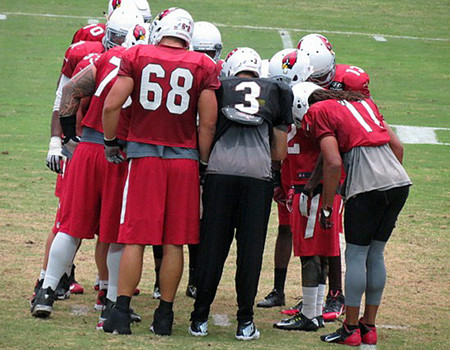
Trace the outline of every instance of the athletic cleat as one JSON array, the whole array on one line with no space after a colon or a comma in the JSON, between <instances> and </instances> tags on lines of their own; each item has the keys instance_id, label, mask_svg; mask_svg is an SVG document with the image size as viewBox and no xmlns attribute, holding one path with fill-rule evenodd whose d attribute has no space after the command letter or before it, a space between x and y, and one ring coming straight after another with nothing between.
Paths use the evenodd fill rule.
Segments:
<instances>
[{"instance_id":1,"label":"athletic cleat","mask_svg":"<svg viewBox=\"0 0 450 350\"><path fill-rule=\"evenodd\" d=\"M288 309L280 311L281 314L284 314L288 315L293 316L301 312L302 308L302 300L300 300L300 302L294 306Z\"/></svg>"},{"instance_id":2,"label":"athletic cleat","mask_svg":"<svg viewBox=\"0 0 450 350\"><path fill-rule=\"evenodd\" d=\"M352 346L359 346L361 343L361 333L359 328L354 330L349 330L345 322L344 322L342 327L336 330L336 332L329 334L320 336L321 340L328 343L337 343Z\"/></svg>"},{"instance_id":3,"label":"athletic cleat","mask_svg":"<svg viewBox=\"0 0 450 350\"><path fill-rule=\"evenodd\" d=\"M154 317L153 322L150 328L150 331L157 335L166 336L167 336L171 335L174 315L173 311L171 311L165 314L163 314L159 308L157 308L154 313Z\"/></svg>"},{"instance_id":4,"label":"athletic cleat","mask_svg":"<svg viewBox=\"0 0 450 350\"><path fill-rule=\"evenodd\" d=\"M319 326L319 328L323 328L325 327L325 323L322 315L318 316L316 318L318 322Z\"/></svg>"},{"instance_id":5,"label":"athletic cleat","mask_svg":"<svg viewBox=\"0 0 450 350\"><path fill-rule=\"evenodd\" d=\"M40 279L38 279L35 284L34 290L32 296L30 300L30 308L33 305L35 298L37 294L42 287L44 280L45 279L38 280Z\"/></svg>"},{"instance_id":6,"label":"athletic cleat","mask_svg":"<svg viewBox=\"0 0 450 350\"><path fill-rule=\"evenodd\" d=\"M69 277L70 290L71 294L82 294L84 293L84 289L75 279L75 266L73 263L72 267L71 274Z\"/></svg>"},{"instance_id":7,"label":"athletic cleat","mask_svg":"<svg viewBox=\"0 0 450 350\"><path fill-rule=\"evenodd\" d=\"M55 293L57 300L64 300L70 298L70 293L71 293L70 289L70 285L69 278L66 273L64 273L59 282L55 290Z\"/></svg>"},{"instance_id":8,"label":"athletic cleat","mask_svg":"<svg viewBox=\"0 0 450 350\"><path fill-rule=\"evenodd\" d=\"M103 322L102 328L104 332L116 334L132 334L130 326L131 322L130 312L125 312L121 311L114 307L109 318ZM97 328L101 325L97 324Z\"/></svg>"},{"instance_id":9,"label":"athletic cleat","mask_svg":"<svg viewBox=\"0 0 450 350\"><path fill-rule=\"evenodd\" d=\"M361 334L361 340L363 344L372 345L376 345L377 343L377 332L376 327L371 327L364 323L363 319L362 317L359 321L359 327Z\"/></svg>"},{"instance_id":10,"label":"athletic cleat","mask_svg":"<svg viewBox=\"0 0 450 350\"><path fill-rule=\"evenodd\" d=\"M238 325L235 337L237 338L235 339L246 341L255 340L259 339L260 335L260 334L252 320L247 322L239 322Z\"/></svg>"},{"instance_id":11,"label":"athletic cleat","mask_svg":"<svg viewBox=\"0 0 450 350\"><path fill-rule=\"evenodd\" d=\"M31 312L32 316L41 318L45 318L49 317L53 309L53 305L56 298L55 292L49 287L45 289L41 288L34 299L33 303L31 307Z\"/></svg>"},{"instance_id":12,"label":"athletic cleat","mask_svg":"<svg viewBox=\"0 0 450 350\"><path fill-rule=\"evenodd\" d=\"M104 308L106 304L106 301L107 289L103 289L98 291L96 303L94 305L94 309L98 311L102 311Z\"/></svg>"},{"instance_id":13,"label":"athletic cleat","mask_svg":"<svg viewBox=\"0 0 450 350\"><path fill-rule=\"evenodd\" d=\"M280 292L275 289L273 289L264 299L258 303L257 302L257 307L264 308L269 308L277 306L284 306L285 304L285 296L283 292Z\"/></svg>"},{"instance_id":14,"label":"athletic cleat","mask_svg":"<svg viewBox=\"0 0 450 350\"><path fill-rule=\"evenodd\" d=\"M103 309L99 318L99 323L104 321L108 319L110 317L115 306L115 303L108 299L106 299L106 303ZM142 321L142 317L134 312L133 308L130 307L130 312L131 322L135 322L138 323Z\"/></svg>"},{"instance_id":15,"label":"athletic cleat","mask_svg":"<svg viewBox=\"0 0 450 350\"><path fill-rule=\"evenodd\" d=\"M203 337L208 335L208 322L206 321L192 321L189 327L188 331L191 335L199 337Z\"/></svg>"},{"instance_id":16,"label":"athletic cleat","mask_svg":"<svg viewBox=\"0 0 450 350\"><path fill-rule=\"evenodd\" d=\"M135 288L135 290L133 294L135 296L139 295L140 293L140 289L139 288Z\"/></svg>"},{"instance_id":17,"label":"athletic cleat","mask_svg":"<svg viewBox=\"0 0 450 350\"><path fill-rule=\"evenodd\" d=\"M160 299L161 295L160 289L158 285L157 287L155 284L154 288L153 293L152 295L153 299Z\"/></svg>"},{"instance_id":18,"label":"athletic cleat","mask_svg":"<svg viewBox=\"0 0 450 350\"><path fill-rule=\"evenodd\" d=\"M323 312L323 317L325 322L331 322L335 320L341 316L345 311L345 298L343 294L338 291L330 291L327 296L325 306Z\"/></svg>"},{"instance_id":19,"label":"athletic cleat","mask_svg":"<svg viewBox=\"0 0 450 350\"><path fill-rule=\"evenodd\" d=\"M197 290L196 286L192 285L189 285L186 290L186 296L190 297L194 299L196 298Z\"/></svg>"},{"instance_id":20,"label":"athletic cleat","mask_svg":"<svg viewBox=\"0 0 450 350\"><path fill-rule=\"evenodd\" d=\"M319 328L319 322L316 318L310 319L301 313L300 313L291 318L285 319L273 325L274 328L285 330L293 330L308 331L306 332L313 331L317 331Z\"/></svg>"},{"instance_id":21,"label":"athletic cleat","mask_svg":"<svg viewBox=\"0 0 450 350\"><path fill-rule=\"evenodd\" d=\"M84 288L76 281L74 281L74 282L70 284L70 293L73 294L83 294L84 292Z\"/></svg>"}]
</instances>

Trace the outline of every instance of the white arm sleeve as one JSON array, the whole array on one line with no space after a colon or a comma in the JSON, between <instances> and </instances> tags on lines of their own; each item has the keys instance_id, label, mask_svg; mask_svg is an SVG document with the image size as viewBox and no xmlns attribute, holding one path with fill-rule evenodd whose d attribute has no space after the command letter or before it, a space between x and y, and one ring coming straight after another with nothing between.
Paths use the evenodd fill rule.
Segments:
<instances>
[{"instance_id":1,"label":"white arm sleeve","mask_svg":"<svg viewBox=\"0 0 450 350\"><path fill-rule=\"evenodd\" d=\"M54 102L53 111L59 111L60 104L62 95L62 90L64 86L70 79L71 78L69 78L63 74L61 74L61 76L58 87L56 91L56 94Z\"/></svg>"}]
</instances>

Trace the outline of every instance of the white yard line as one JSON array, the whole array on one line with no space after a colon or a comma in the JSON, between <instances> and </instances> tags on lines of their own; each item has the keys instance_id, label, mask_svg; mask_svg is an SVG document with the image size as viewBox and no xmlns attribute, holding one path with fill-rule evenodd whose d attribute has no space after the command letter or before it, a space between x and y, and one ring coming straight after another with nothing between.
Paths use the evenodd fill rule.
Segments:
<instances>
[{"instance_id":1,"label":"white yard line","mask_svg":"<svg viewBox=\"0 0 450 350\"><path fill-rule=\"evenodd\" d=\"M214 24L220 27L226 27L244 29L254 29L274 31L274 30L281 31L301 32L312 33L320 33L341 34L345 35L366 36L374 37L375 36L379 36L392 38L399 39L422 40L427 41L442 41L446 42L450 41L450 38L438 38L418 37L412 36L394 35L378 33L367 33L347 31L336 31L321 29L292 28L267 27L263 26L235 25L231 25L216 23ZM91 16L79 16L67 15L45 14L34 13L14 12L3 12L2 14L10 15L25 16L43 17L66 18L70 18L87 19L94 18ZM96 19L105 19L105 17L93 17Z\"/></svg>"},{"instance_id":2,"label":"white yard line","mask_svg":"<svg viewBox=\"0 0 450 350\"><path fill-rule=\"evenodd\" d=\"M397 135L402 143L407 144L427 144L450 145L450 144L446 143L442 143L437 140L436 130L445 130L449 132L450 128L430 127L418 127L414 126L394 125L390 125L394 128Z\"/></svg>"}]
</instances>

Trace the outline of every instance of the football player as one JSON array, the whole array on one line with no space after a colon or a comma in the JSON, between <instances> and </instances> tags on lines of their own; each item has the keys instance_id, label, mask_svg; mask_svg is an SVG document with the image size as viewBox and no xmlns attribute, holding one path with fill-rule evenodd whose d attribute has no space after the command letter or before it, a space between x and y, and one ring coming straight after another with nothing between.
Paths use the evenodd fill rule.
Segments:
<instances>
[{"instance_id":1,"label":"football player","mask_svg":"<svg viewBox=\"0 0 450 350\"><path fill-rule=\"evenodd\" d=\"M208 332L208 315L218 287L228 253L235 235L237 243L237 253L236 286L238 306L237 317L238 325L235 337L239 340L249 340L258 339L260 335L253 321L253 307L258 285L273 191L272 161L274 172L279 173L281 160L285 157L287 148L286 135L287 126L292 122L291 106L292 100L292 93L286 84L259 78L261 73L261 57L252 48L236 48L228 54L222 69L226 77L221 80L222 86L217 92L219 106L219 115L214 145L206 170L203 198L204 208L201 229L201 237L196 270L197 296L191 316L190 334L194 336L206 336Z\"/></svg>"},{"instance_id":2,"label":"football player","mask_svg":"<svg viewBox=\"0 0 450 350\"><path fill-rule=\"evenodd\" d=\"M313 72L307 81L309 81L327 89L336 90L353 91L360 92L369 97L370 93L368 86L369 84L369 77L367 73L359 67L335 63L335 54L330 43L327 38L319 34L309 34L300 39L297 48L302 52L307 54L313 67ZM326 300L323 317L327 321L332 321L340 316L344 311L345 298L342 292L342 280L341 257L329 257L329 291Z\"/></svg>"},{"instance_id":3,"label":"football player","mask_svg":"<svg viewBox=\"0 0 450 350\"><path fill-rule=\"evenodd\" d=\"M384 120L373 101L363 94L349 91L335 91L319 89L305 89L301 99L303 113L299 113L297 123L303 118L302 114L307 110L302 122L302 128L318 141L323 157L323 180L322 201L318 208L320 224L323 230L332 230L335 225L333 217L335 194L340 184L343 163L347 176L341 192L345 200L345 216L344 220L346 245L345 259L346 263L345 283L346 299L346 319L341 327L336 332L321 336L321 341L357 346L362 343L373 345L377 344L376 318L386 280L384 257L385 246L395 226L397 218L407 199L411 182L402 165L403 149L399 140ZM363 293L365 296L365 306L363 318L359 317L360 306ZM379 169L384 169L380 174Z\"/></svg>"},{"instance_id":4,"label":"football player","mask_svg":"<svg viewBox=\"0 0 450 350\"><path fill-rule=\"evenodd\" d=\"M291 184L289 166L289 153L298 152L297 148L293 147L288 147L288 157L282 161L281 176L281 181L275 185L274 192L274 199L277 203L279 225L275 248L274 260L274 286L272 291L261 301L257 305L257 307L268 308L285 305L285 297L284 290L287 271L292 249L292 236L290 224L290 216L286 206L286 195ZM276 81L282 81L291 86L299 82L305 81L311 73L312 68L309 62L309 58L295 49L290 48L279 51L270 59L268 74L269 78ZM290 127L288 133L288 143L296 133Z\"/></svg>"},{"instance_id":5,"label":"football player","mask_svg":"<svg viewBox=\"0 0 450 350\"><path fill-rule=\"evenodd\" d=\"M336 224L332 230L322 230L319 223L319 214L318 210L322 201L321 193L322 185L315 186L313 191L306 186L313 172L321 150L316 142L303 131L299 122L291 126L288 143L288 156L290 168L290 180L292 186L286 202L291 212L291 224L293 236L294 255L300 257L302 269L302 285L303 297L302 304L297 306L296 314L291 318L284 319L274 324L275 328L287 330L316 331L319 327L323 327L322 309L325 292L328 263L327 256L339 256L339 228ZM305 104L303 98L305 89L316 89L320 87L312 83L300 83L293 86L294 98L293 109L294 121L302 112ZM336 195L333 205L334 221L339 222L340 196ZM295 312L292 308L289 312Z\"/></svg>"},{"instance_id":6,"label":"football player","mask_svg":"<svg viewBox=\"0 0 450 350\"><path fill-rule=\"evenodd\" d=\"M199 161L208 162L217 116L217 104L214 92L219 86L215 63L205 55L188 50L192 37L195 22L187 11L177 8L170 8L156 16L157 22L153 24L151 37L156 45L143 45L130 48L122 56L118 79L108 95L103 111L103 121L106 157L111 161L120 160L120 148L117 141L117 125L122 105L131 93L131 115L127 141L128 168L122 209L119 242L126 244L120 263L119 288L116 306L102 327L104 331L130 335L130 303L133 292L140 279L145 245L163 245L163 254L160 272L160 287L161 295L159 305L155 311L151 331L158 335L171 335L173 322L173 303L183 269L183 244L198 244L199 236ZM198 110L199 124L197 133L196 116Z\"/></svg>"},{"instance_id":7,"label":"football player","mask_svg":"<svg viewBox=\"0 0 450 350\"><path fill-rule=\"evenodd\" d=\"M52 311L56 285L66 268L70 267L82 238L94 238L94 233L98 233L100 241L110 245L107 262L110 271L107 299L113 303L117 292L118 264L120 260L121 246L116 244L119 224L121 191L125 167L113 167L103 157L103 137L101 125L101 112L106 95L119 69L120 55L125 48L120 46L125 40L129 28L143 23L142 15L133 7L122 7L114 12L108 21L104 41L106 49L114 49L75 76L63 89L64 99L61 103L61 125L65 136L64 143L64 152L71 160L71 170L67 174L64 192L61 202L59 230L51 246L47 271L43 284L36 297L31 308L32 315L38 317L48 317ZM89 109L82 123L83 127L81 141L76 134L76 114L78 110L80 98L93 95ZM122 137L126 138L126 131L123 127ZM79 143L81 147L74 153ZM99 151L102 156L97 157Z\"/></svg>"}]
</instances>

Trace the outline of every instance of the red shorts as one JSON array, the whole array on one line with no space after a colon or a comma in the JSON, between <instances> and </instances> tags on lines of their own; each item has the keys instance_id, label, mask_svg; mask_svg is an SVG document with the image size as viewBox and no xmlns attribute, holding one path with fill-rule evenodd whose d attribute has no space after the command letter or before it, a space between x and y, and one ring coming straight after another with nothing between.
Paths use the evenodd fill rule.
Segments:
<instances>
[{"instance_id":1,"label":"red shorts","mask_svg":"<svg viewBox=\"0 0 450 350\"><path fill-rule=\"evenodd\" d=\"M293 203L292 224L293 246L295 256L312 256L316 255L323 256L336 256L340 255L339 235L339 221L342 221L342 216L339 210L341 203L341 196L336 194L333 204L332 220L334 224L332 228L328 230L323 230L320 225L319 219L320 209L322 205L322 197L320 193L310 201L310 217L305 217L300 214L299 205L300 194L296 192ZM305 238L305 234L310 234L314 234L309 238Z\"/></svg>"},{"instance_id":2,"label":"red shorts","mask_svg":"<svg viewBox=\"0 0 450 350\"><path fill-rule=\"evenodd\" d=\"M286 196L287 196L290 187L290 183L289 164L287 159L285 159L282 164L281 173L281 182L283 190ZM280 203L277 204L278 208L278 217L279 225L282 226L289 226L290 224L290 214L285 205L279 204Z\"/></svg>"},{"instance_id":3,"label":"red shorts","mask_svg":"<svg viewBox=\"0 0 450 350\"><path fill-rule=\"evenodd\" d=\"M155 245L167 244L178 245L199 243L199 209L200 203L198 161L183 159L163 159L155 157L145 157L130 160L127 177L124 190L120 231L118 242L128 244Z\"/></svg>"},{"instance_id":4,"label":"red shorts","mask_svg":"<svg viewBox=\"0 0 450 350\"><path fill-rule=\"evenodd\" d=\"M119 230L119 222L122 199L123 187L127 166L126 162L119 164L109 163L105 157L103 145L93 143L81 142L71 160L70 170L65 178L64 191L61 201L60 227L59 231L66 233L74 237L92 239L95 234L99 234L99 240L108 243L116 243Z\"/></svg>"},{"instance_id":5,"label":"red shorts","mask_svg":"<svg viewBox=\"0 0 450 350\"><path fill-rule=\"evenodd\" d=\"M63 190L65 176L67 175L67 172L69 168L70 160L66 158L62 158L60 162L61 170L62 168L62 173L57 175L55 189L55 196L61 199Z\"/></svg>"}]
</instances>

